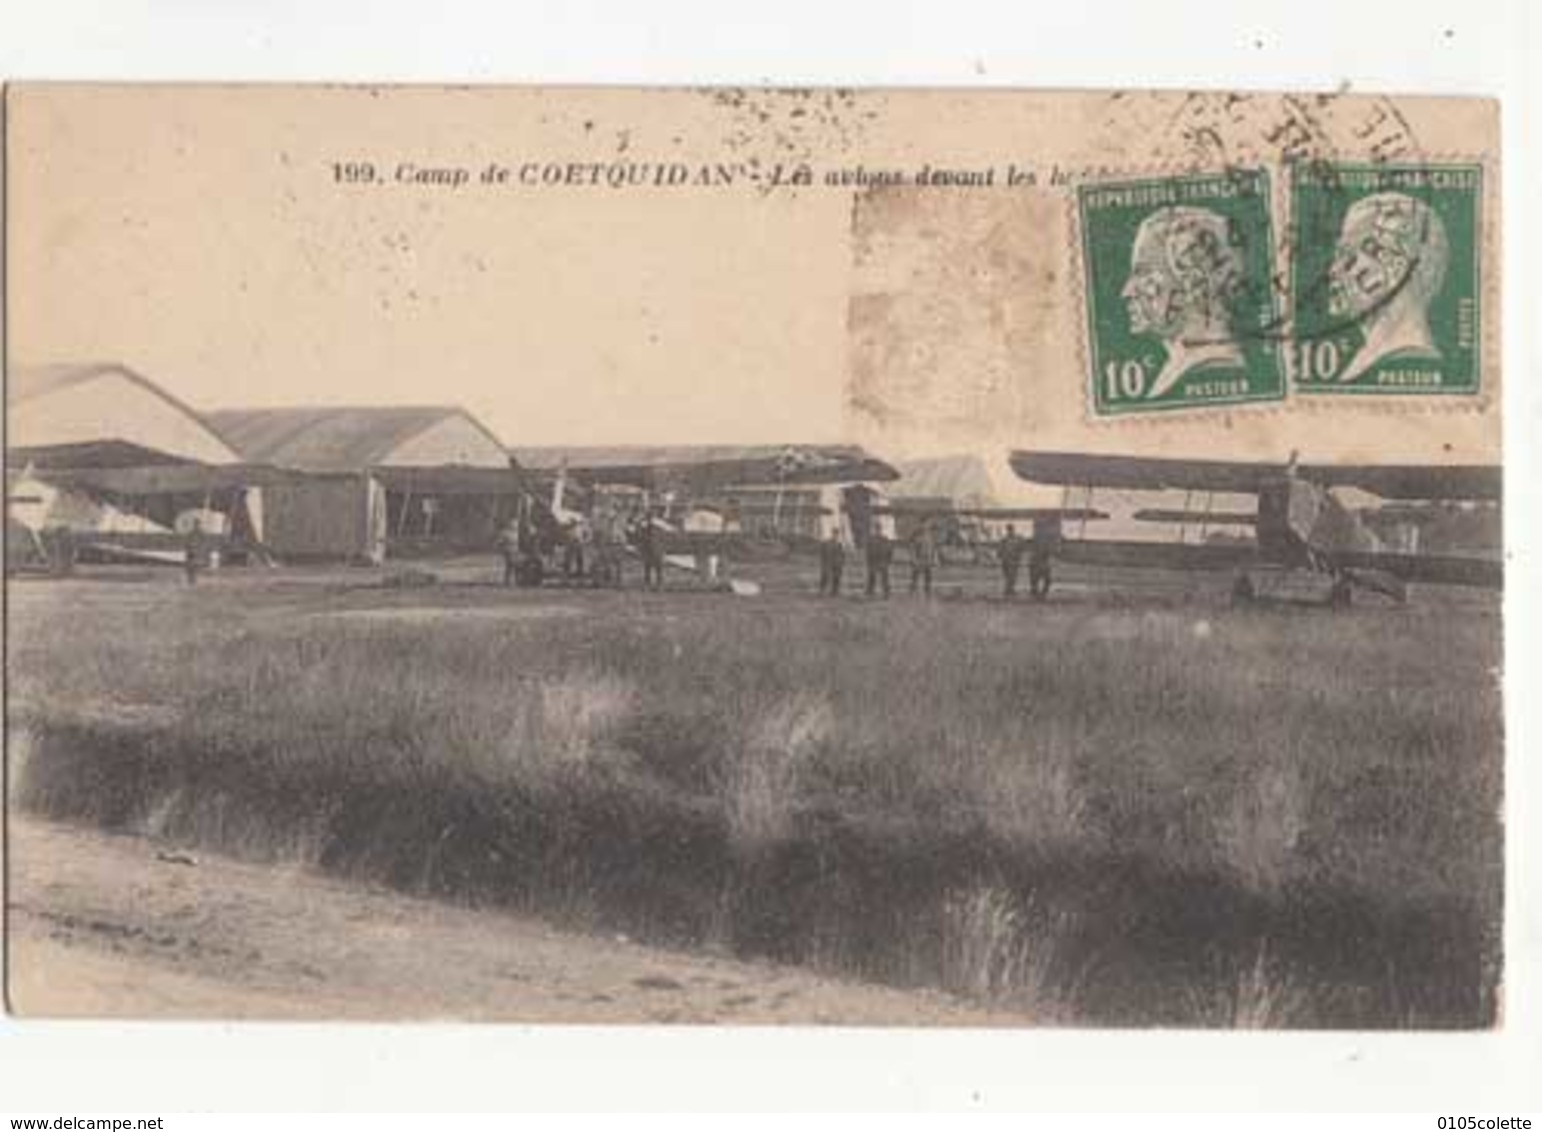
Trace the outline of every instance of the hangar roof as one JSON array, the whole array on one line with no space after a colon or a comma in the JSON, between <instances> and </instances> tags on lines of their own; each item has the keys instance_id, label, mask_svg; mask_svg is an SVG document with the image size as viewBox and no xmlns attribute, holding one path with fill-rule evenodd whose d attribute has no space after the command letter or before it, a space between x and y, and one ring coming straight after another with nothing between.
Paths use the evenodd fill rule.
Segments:
<instances>
[{"instance_id":1,"label":"hangar roof","mask_svg":"<svg viewBox=\"0 0 1542 1132\"><path fill-rule=\"evenodd\" d=\"M466 410L452 406L351 406L343 407L298 407L220 410L208 414L210 420L248 460L310 471L347 471L400 463L424 466L431 464L509 467L509 458L501 442ZM437 446L414 443L433 433L448 437L453 430L454 442Z\"/></svg>"},{"instance_id":2,"label":"hangar roof","mask_svg":"<svg viewBox=\"0 0 1542 1132\"><path fill-rule=\"evenodd\" d=\"M99 361L14 366L6 372L7 447L52 464L74 465L103 458L102 453L138 452L145 461L192 460L208 463L235 463L239 458L235 450L202 414L125 364Z\"/></svg>"}]
</instances>

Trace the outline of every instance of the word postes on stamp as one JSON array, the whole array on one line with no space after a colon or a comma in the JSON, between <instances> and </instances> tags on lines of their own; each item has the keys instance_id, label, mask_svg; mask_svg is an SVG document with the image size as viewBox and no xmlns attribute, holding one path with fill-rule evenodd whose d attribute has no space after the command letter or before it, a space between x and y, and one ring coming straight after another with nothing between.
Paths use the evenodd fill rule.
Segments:
<instances>
[{"instance_id":1,"label":"word postes on stamp","mask_svg":"<svg viewBox=\"0 0 1542 1132\"><path fill-rule=\"evenodd\" d=\"M1305 393L1368 394L1474 394L1480 391L1480 323L1481 167L1474 165L1353 165L1305 163L1292 166L1291 278L1294 329L1287 360L1294 390Z\"/></svg>"},{"instance_id":2,"label":"word postes on stamp","mask_svg":"<svg viewBox=\"0 0 1542 1132\"><path fill-rule=\"evenodd\" d=\"M1086 185L1078 190L1090 367L1090 406L1097 417L1115 417L1154 411L1282 400L1286 392L1279 352L1268 177L1264 170L1233 170L1224 172Z\"/></svg>"}]
</instances>

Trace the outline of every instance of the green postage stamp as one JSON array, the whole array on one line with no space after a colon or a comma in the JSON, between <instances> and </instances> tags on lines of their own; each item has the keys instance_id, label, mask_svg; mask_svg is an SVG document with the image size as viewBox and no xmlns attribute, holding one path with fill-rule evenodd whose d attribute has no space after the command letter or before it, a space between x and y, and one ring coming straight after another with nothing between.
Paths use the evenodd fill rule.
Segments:
<instances>
[{"instance_id":1,"label":"green postage stamp","mask_svg":"<svg viewBox=\"0 0 1542 1132\"><path fill-rule=\"evenodd\" d=\"M1353 165L1316 162L1292 165L1291 286L1294 326L1287 361L1295 390L1305 393L1368 394L1472 394L1480 391L1480 165Z\"/></svg>"},{"instance_id":2,"label":"green postage stamp","mask_svg":"<svg viewBox=\"0 0 1542 1132\"><path fill-rule=\"evenodd\" d=\"M1163 410L1281 400L1286 395L1278 340L1280 320L1275 293L1268 175L1261 169L1234 169L1225 172L1086 185L1077 190L1085 278L1092 408L1097 416L1109 417Z\"/></svg>"}]
</instances>

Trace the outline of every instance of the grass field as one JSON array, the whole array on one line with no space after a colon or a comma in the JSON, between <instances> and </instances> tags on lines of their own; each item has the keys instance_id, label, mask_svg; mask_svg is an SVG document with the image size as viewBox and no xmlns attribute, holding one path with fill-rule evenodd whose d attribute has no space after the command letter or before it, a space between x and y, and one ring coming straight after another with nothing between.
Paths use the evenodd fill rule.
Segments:
<instances>
[{"instance_id":1,"label":"grass field","mask_svg":"<svg viewBox=\"0 0 1542 1132\"><path fill-rule=\"evenodd\" d=\"M1495 1019L1502 896L1500 629L1498 602L1433 594L1403 608L1229 610L1216 593L1176 579L1129 598L1073 587L1046 607L981 600L824 601L776 589L757 600L696 593L507 592L474 583L399 590L306 575L228 575L190 592L168 582L17 582L9 589L10 801L44 816L149 832L259 860L284 860L464 903L525 908L558 921L1013 1004L1050 1023L1274 1026L1486 1026Z\"/></svg>"}]
</instances>

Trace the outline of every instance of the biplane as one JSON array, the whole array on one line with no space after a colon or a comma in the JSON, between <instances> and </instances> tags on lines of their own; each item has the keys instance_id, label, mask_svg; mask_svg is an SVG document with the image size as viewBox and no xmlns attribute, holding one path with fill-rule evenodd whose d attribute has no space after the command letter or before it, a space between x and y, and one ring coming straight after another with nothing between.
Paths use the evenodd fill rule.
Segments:
<instances>
[{"instance_id":1,"label":"biplane","mask_svg":"<svg viewBox=\"0 0 1542 1132\"><path fill-rule=\"evenodd\" d=\"M1499 466L1328 464L1300 463L1295 456L1283 463L1017 451L1009 455L1013 471L1025 481L1093 494L1098 489L1186 493L1183 507L1149 507L1134 512L1135 520L1173 526L1181 537L1174 541L1065 538L1056 556L1072 562L1158 568L1226 570L1234 573L1233 597L1243 601L1259 596L1264 571L1304 571L1329 581L1329 601L1348 605L1356 589L1374 592L1402 602L1410 582L1501 588L1502 562L1496 547L1473 552L1417 552L1391 546L1369 519L1377 508L1356 508L1339 495L1348 488L1368 495L1397 514L1432 513L1439 505L1459 503L1492 508L1496 523L1503 482ZM1254 496L1254 510L1214 509L1215 497ZM1220 534L1250 529L1252 538ZM1198 531L1198 542L1182 536Z\"/></svg>"},{"instance_id":2,"label":"biplane","mask_svg":"<svg viewBox=\"0 0 1542 1132\"><path fill-rule=\"evenodd\" d=\"M697 495L742 485L885 482L899 478L898 470L853 445L793 445L731 446L709 445L589 447L523 447L512 450L520 467L531 474L554 473L565 467L569 473L586 484L623 485L656 492L687 490Z\"/></svg>"},{"instance_id":3,"label":"biplane","mask_svg":"<svg viewBox=\"0 0 1542 1132\"><path fill-rule=\"evenodd\" d=\"M865 485L898 479L898 470L853 445L690 446L515 448L513 455L528 479L550 482L549 501L532 493L529 521L543 532L545 547L559 550L576 540L614 542L619 530L627 552L634 552L638 524L647 523L668 564L719 584L718 563L722 557L761 555L768 546L818 542L820 523L840 522L860 545L876 519L876 493ZM812 489L834 493L831 504L801 498ZM728 586L742 593L747 587L727 581Z\"/></svg>"},{"instance_id":4,"label":"biplane","mask_svg":"<svg viewBox=\"0 0 1542 1132\"><path fill-rule=\"evenodd\" d=\"M189 531L197 527L201 544L209 553L266 556L260 537L261 512L255 489L287 479L289 473L264 465L199 463L118 440L103 442L15 449L7 454L6 501L8 564L21 569L32 567L54 573L68 573L79 559L161 566L183 563Z\"/></svg>"}]
</instances>

